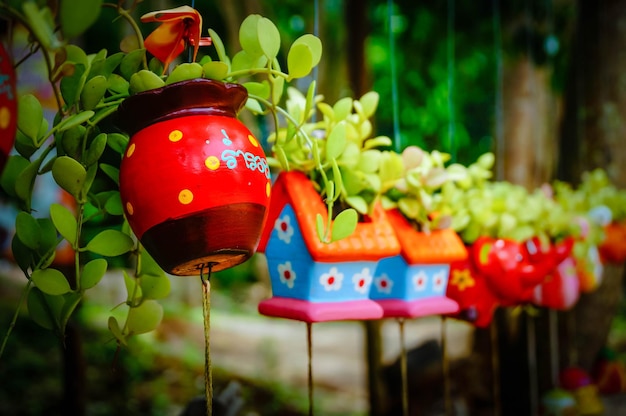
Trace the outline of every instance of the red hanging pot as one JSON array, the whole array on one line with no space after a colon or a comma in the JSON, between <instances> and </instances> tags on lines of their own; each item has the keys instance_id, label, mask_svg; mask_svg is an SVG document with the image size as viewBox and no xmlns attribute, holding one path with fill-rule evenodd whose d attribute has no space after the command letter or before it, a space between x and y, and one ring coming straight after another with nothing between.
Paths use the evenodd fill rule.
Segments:
<instances>
[{"instance_id":1,"label":"red hanging pot","mask_svg":"<svg viewBox=\"0 0 626 416\"><path fill-rule=\"evenodd\" d=\"M126 217L134 233L157 262L166 272L177 275L198 275L203 268L210 266L212 271L218 271L240 264L252 256L258 244L268 205L271 185L269 168L261 145L252 134L236 117L248 97L244 86L203 79L184 81L134 95L124 101L118 111L118 125L132 137L120 165L120 193Z\"/></svg>"},{"instance_id":2,"label":"red hanging pot","mask_svg":"<svg viewBox=\"0 0 626 416\"><path fill-rule=\"evenodd\" d=\"M470 257L478 272L484 276L490 289L501 299L503 305L514 305L532 301L534 287L541 283L557 265L557 259L555 253L550 252L546 253L537 248L532 240L522 243L508 239L496 239L488 237L481 237L474 242L470 253Z\"/></svg>"},{"instance_id":3,"label":"red hanging pot","mask_svg":"<svg viewBox=\"0 0 626 416\"><path fill-rule=\"evenodd\" d=\"M0 140L0 174L4 167L14 143L17 126L17 111L16 88L16 77L11 59L2 43L0 43Z\"/></svg>"}]
</instances>

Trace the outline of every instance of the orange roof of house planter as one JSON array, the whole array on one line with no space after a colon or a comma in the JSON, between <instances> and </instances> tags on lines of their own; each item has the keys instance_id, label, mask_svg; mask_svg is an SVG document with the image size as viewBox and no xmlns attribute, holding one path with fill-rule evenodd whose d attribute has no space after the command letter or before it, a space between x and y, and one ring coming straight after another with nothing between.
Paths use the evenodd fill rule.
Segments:
<instances>
[{"instance_id":1,"label":"orange roof of house planter","mask_svg":"<svg viewBox=\"0 0 626 416\"><path fill-rule=\"evenodd\" d=\"M302 231L304 240L314 260L327 262L336 261L375 260L400 253L400 245L393 228L381 206L377 205L371 218L366 222L362 222L358 224L355 232L350 236L341 240L330 243L320 242L316 232L316 217L319 212L326 221L327 216L326 207L312 183L304 173L295 171L281 173L278 177L273 186L266 226L261 236L261 240L258 248L258 252L264 252L275 222L286 204L292 204Z\"/></svg>"}]
</instances>

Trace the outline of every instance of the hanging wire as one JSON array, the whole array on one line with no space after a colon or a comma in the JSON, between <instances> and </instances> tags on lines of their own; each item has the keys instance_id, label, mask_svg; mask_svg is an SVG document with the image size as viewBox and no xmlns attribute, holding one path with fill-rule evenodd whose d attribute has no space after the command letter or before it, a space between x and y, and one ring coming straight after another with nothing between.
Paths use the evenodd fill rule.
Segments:
<instances>
[{"instance_id":1,"label":"hanging wire","mask_svg":"<svg viewBox=\"0 0 626 416\"><path fill-rule=\"evenodd\" d=\"M455 8L455 0L448 0L447 15L447 37L448 85L448 115L449 119L448 126L448 144L452 163L456 162L455 122L456 124L455 115L454 100L455 92L455 36L454 32Z\"/></svg>"},{"instance_id":2,"label":"hanging wire","mask_svg":"<svg viewBox=\"0 0 626 416\"><path fill-rule=\"evenodd\" d=\"M493 24L494 44L495 66L496 70L495 79L495 106L494 110L495 120L495 125L496 171L496 180L500 181L504 179L504 143L503 108L503 64L501 30L501 23L500 0L493 0Z\"/></svg>"},{"instance_id":3,"label":"hanging wire","mask_svg":"<svg viewBox=\"0 0 626 416\"><path fill-rule=\"evenodd\" d=\"M308 358L307 373L308 399L308 416L314 416L314 392L313 369L313 359L312 322L306 322L307 342L307 360ZM320 29L319 26L320 15L319 8L319 0L315 0L314 3L313 32L314 35L319 38ZM312 81L317 84L318 76L318 67L314 66L312 74ZM317 117L315 112L313 112L312 117L313 122L315 122Z\"/></svg>"},{"instance_id":4,"label":"hanging wire","mask_svg":"<svg viewBox=\"0 0 626 416\"><path fill-rule=\"evenodd\" d=\"M212 367L210 351L210 280L212 271L213 263L203 264L200 267L200 279L202 284L204 328L205 348L205 369L204 367L205 383L206 413L207 416L212 416L213 389L212 376ZM207 270L207 274L205 276L205 269Z\"/></svg>"},{"instance_id":5,"label":"hanging wire","mask_svg":"<svg viewBox=\"0 0 626 416\"><path fill-rule=\"evenodd\" d=\"M401 151L401 139L399 117L399 102L397 80L396 55L395 48L395 37L393 28L394 8L393 0L388 0L387 5L388 29L388 34L390 57L389 56L390 66L391 87L392 101L393 131L393 143L394 149L397 153Z\"/></svg>"},{"instance_id":6,"label":"hanging wire","mask_svg":"<svg viewBox=\"0 0 626 416\"><path fill-rule=\"evenodd\" d=\"M526 314L527 340L528 365L529 369L530 410L532 415L538 414L538 393L537 370L536 338L535 318L529 314Z\"/></svg>"},{"instance_id":7,"label":"hanging wire","mask_svg":"<svg viewBox=\"0 0 626 416\"><path fill-rule=\"evenodd\" d=\"M442 360L442 369L444 380L444 400L445 416L453 416L453 409L451 391L450 369L450 365L448 353L448 349L447 322L447 317L443 314L441 317L441 338Z\"/></svg>"},{"instance_id":8,"label":"hanging wire","mask_svg":"<svg viewBox=\"0 0 626 416\"><path fill-rule=\"evenodd\" d=\"M312 362L313 358L312 345L312 322L307 322L307 346L308 368L308 402L309 400L308 415L313 416L314 412L314 396L313 392L314 388L313 379L313 367Z\"/></svg>"},{"instance_id":9,"label":"hanging wire","mask_svg":"<svg viewBox=\"0 0 626 416\"><path fill-rule=\"evenodd\" d=\"M402 410L402 416L409 416L409 403L408 382L407 359L407 354L405 336L405 318L398 318L397 320L399 328L400 342L401 351L400 352L400 364L401 376Z\"/></svg>"}]
</instances>

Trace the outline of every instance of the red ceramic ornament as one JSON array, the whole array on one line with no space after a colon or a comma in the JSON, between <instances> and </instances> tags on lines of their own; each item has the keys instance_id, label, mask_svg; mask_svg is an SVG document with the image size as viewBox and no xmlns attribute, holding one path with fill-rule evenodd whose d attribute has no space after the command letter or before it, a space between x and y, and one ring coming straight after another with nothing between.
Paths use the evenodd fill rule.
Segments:
<instances>
[{"instance_id":1,"label":"red ceramic ornament","mask_svg":"<svg viewBox=\"0 0 626 416\"><path fill-rule=\"evenodd\" d=\"M612 222L604 227L605 237L599 248L600 255L603 262L607 263L622 264L626 258L626 221L622 221L620 222Z\"/></svg>"},{"instance_id":2,"label":"red ceramic ornament","mask_svg":"<svg viewBox=\"0 0 626 416\"><path fill-rule=\"evenodd\" d=\"M17 126L17 110L16 87L16 77L12 61L3 44L0 42L0 172L2 172L14 143Z\"/></svg>"},{"instance_id":3,"label":"red ceramic ornament","mask_svg":"<svg viewBox=\"0 0 626 416\"><path fill-rule=\"evenodd\" d=\"M533 297L533 301L536 305L558 310L569 310L574 306L580 297L580 283L576 267L576 263L572 257L566 257L556 268L541 284L535 287Z\"/></svg>"},{"instance_id":4,"label":"red ceramic ornament","mask_svg":"<svg viewBox=\"0 0 626 416\"><path fill-rule=\"evenodd\" d=\"M479 328L485 328L492 322L493 315L500 304L498 299L488 286L484 277L479 274L469 259L453 261L450 266L450 274L446 294L450 298L457 302L459 306L459 312L451 316L467 321Z\"/></svg>"},{"instance_id":5,"label":"red ceramic ornament","mask_svg":"<svg viewBox=\"0 0 626 416\"><path fill-rule=\"evenodd\" d=\"M470 257L478 272L485 277L488 285L494 294L500 298L503 305L510 306L532 301L534 287L541 283L556 267L558 259L554 253L541 250L536 241L530 240L523 243L507 239L496 239L489 237L481 237L472 244Z\"/></svg>"},{"instance_id":6,"label":"red ceramic ornament","mask_svg":"<svg viewBox=\"0 0 626 416\"><path fill-rule=\"evenodd\" d=\"M120 166L120 193L126 217L134 233L157 262L166 272L177 275L197 275L210 265L212 271L218 271L245 262L255 252L264 223L271 188L269 168L261 144L236 117L248 97L244 86L203 79L195 79L140 93L125 100L118 110L118 125L132 136Z\"/></svg>"}]
</instances>

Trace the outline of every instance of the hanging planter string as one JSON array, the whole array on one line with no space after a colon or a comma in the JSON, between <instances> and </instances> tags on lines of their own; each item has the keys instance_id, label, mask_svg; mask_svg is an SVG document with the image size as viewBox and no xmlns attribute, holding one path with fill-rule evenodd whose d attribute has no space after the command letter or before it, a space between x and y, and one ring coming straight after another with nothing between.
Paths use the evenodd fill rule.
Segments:
<instances>
[{"instance_id":1,"label":"hanging planter string","mask_svg":"<svg viewBox=\"0 0 626 416\"><path fill-rule=\"evenodd\" d=\"M213 387L212 382L212 369L210 351L210 283L212 264L211 264L201 266L200 280L202 285L203 303L204 331L205 349L205 367L204 371L205 379L205 392L207 411L207 416L212 416ZM205 277L205 269L207 273Z\"/></svg>"},{"instance_id":2,"label":"hanging planter string","mask_svg":"<svg viewBox=\"0 0 626 416\"><path fill-rule=\"evenodd\" d=\"M502 49L500 0L493 0L493 25L494 45L495 65L496 69L495 80L495 104L494 106L495 118L496 163L495 167L497 180L503 180L504 176L504 142L503 119L503 62ZM492 389L494 412L494 416L500 416L502 413L500 381L500 361L499 336L496 322L495 320L490 323L491 360L492 372Z\"/></svg>"}]
</instances>

